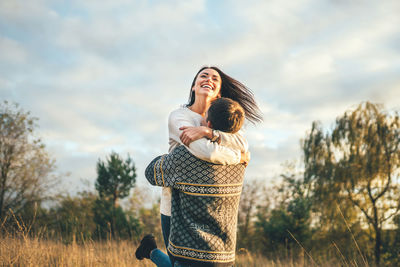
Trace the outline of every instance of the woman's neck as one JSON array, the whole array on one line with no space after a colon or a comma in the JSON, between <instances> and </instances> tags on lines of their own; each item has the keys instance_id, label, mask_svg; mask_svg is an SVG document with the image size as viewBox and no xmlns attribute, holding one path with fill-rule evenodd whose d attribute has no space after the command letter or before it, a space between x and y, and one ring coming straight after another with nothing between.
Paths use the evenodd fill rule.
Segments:
<instances>
[{"instance_id":1,"label":"woman's neck","mask_svg":"<svg viewBox=\"0 0 400 267\"><path fill-rule=\"evenodd\" d=\"M206 112L208 109L211 103L211 101L209 98L203 97L198 97L196 96L195 102L189 107L192 111L197 113L204 117Z\"/></svg>"}]
</instances>

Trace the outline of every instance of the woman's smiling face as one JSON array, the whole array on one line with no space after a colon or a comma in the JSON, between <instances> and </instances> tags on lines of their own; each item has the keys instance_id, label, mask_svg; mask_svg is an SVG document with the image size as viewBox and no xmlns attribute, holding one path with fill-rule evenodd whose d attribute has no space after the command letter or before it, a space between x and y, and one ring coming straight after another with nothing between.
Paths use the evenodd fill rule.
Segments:
<instances>
[{"instance_id":1,"label":"woman's smiling face","mask_svg":"<svg viewBox=\"0 0 400 267\"><path fill-rule=\"evenodd\" d=\"M197 95L204 95L213 99L216 99L219 95L220 97L220 91L222 82L219 74L216 70L207 68L203 70L197 75L197 77L195 83L192 89L195 93Z\"/></svg>"}]
</instances>

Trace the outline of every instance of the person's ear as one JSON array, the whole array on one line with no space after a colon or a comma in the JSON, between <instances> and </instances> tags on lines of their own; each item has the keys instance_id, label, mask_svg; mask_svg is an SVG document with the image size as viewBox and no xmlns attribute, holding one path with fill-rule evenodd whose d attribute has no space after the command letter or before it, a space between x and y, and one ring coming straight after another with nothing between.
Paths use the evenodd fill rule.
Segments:
<instances>
[{"instance_id":1,"label":"person's ear","mask_svg":"<svg viewBox=\"0 0 400 267\"><path fill-rule=\"evenodd\" d=\"M209 121L207 121L207 127L212 129L213 128L211 122Z\"/></svg>"}]
</instances>

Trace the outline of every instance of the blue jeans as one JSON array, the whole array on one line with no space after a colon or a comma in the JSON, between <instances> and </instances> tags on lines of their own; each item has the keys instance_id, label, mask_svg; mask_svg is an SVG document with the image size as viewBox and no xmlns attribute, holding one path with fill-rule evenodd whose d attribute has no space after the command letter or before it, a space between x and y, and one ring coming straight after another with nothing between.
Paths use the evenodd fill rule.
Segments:
<instances>
[{"instance_id":1,"label":"blue jeans","mask_svg":"<svg viewBox=\"0 0 400 267\"><path fill-rule=\"evenodd\" d=\"M150 254L150 258L154 264L155 264L159 267L172 267L170 256L166 254L159 249L153 249ZM161 214L161 223L164 242L166 248L167 248L169 239L170 227L170 216L168 216Z\"/></svg>"},{"instance_id":2,"label":"blue jeans","mask_svg":"<svg viewBox=\"0 0 400 267\"><path fill-rule=\"evenodd\" d=\"M159 249L157 248L153 250L152 250L150 254L150 257L151 261L159 267L172 267L171 262L169 256Z\"/></svg>"},{"instance_id":3,"label":"blue jeans","mask_svg":"<svg viewBox=\"0 0 400 267\"><path fill-rule=\"evenodd\" d=\"M165 247L166 249L168 246L170 231L170 216L168 216L161 214L161 223L162 231Z\"/></svg>"}]
</instances>

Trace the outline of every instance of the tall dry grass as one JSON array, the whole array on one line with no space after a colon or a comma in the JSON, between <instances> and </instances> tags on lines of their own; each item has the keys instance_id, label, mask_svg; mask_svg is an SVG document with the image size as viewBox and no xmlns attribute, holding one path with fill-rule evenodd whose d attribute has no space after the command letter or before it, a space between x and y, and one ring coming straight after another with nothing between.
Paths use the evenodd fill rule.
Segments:
<instances>
[{"instance_id":1,"label":"tall dry grass","mask_svg":"<svg viewBox=\"0 0 400 267\"><path fill-rule=\"evenodd\" d=\"M0 239L0 265L3 266L77 266L114 266L155 266L148 261L138 261L135 257L134 253L136 248L135 245L127 241L86 242L78 245L75 241L70 244L64 244L60 242L46 240L42 240L38 238L22 238L4 237Z\"/></svg>"},{"instance_id":2,"label":"tall dry grass","mask_svg":"<svg viewBox=\"0 0 400 267\"><path fill-rule=\"evenodd\" d=\"M90 241L79 244L76 241L69 244L65 244L60 241L53 241L42 239L36 237L32 238L16 236L8 236L0 238L0 266L69 266L73 267L106 266L118 267L131 266L156 266L148 260L137 261L134 254L136 248L135 244L127 241L106 241L102 242L94 241ZM305 254L304 257L293 259L289 258L282 260L274 260L268 259L262 255L256 255L249 253L246 253L237 255L235 267L294 267L317 266L331 267L342 266L364 266L350 261L345 262L338 260L311 260Z\"/></svg>"},{"instance_id":3,"label":"tall dry grass","mask_svg":"<svg viewBox=\"0 0 400 267\"><path fill-rule=\"evenodd\" d=\"M115 241L111 240L105 241L99 241L87 240L77 243L74 238L72 242L66 243L59 239L52 240L45 237L45 231L41 231L35 235L31 233L33 221L28 225L14 215L11 211L16 227L12 232L4 226L5 220L0 224L0 266L72 266L110 266L114 267L121 266L155 266L149 261L138 261L135 256L136 244L128 241Z\"/></svg>"},{"instance_id":4,"label":"tall dry grass","mask_svg":"<svg viewBox=\"0 0 400 267\"><path fill-rule=\"evenodd\" d=\"M287 257L281 258L276 257L275 259L265 257L264 255L245 252L246 253L241 253L240 249L236 258L235 267L300 267L315 267L319 266L328 267L342 267L346 266L351 267L356 266L358 267L365 266L356 262L344 261L340 259L330 257L326 255L319 255L318 257L312 258L311 255L307 255L307 253L303 253L295 257L288 255Z\"/></svg>"},{"instance_id":5,"label":"tall dry grass","mask_svg":"<svg viewBox=\"0 0 400 267\"><path fill-rule=\"evenodd\" d=\"M17 225L17 229L11 233L4 227L4 222L0 224L0 266L69 266L73 267L106 266L118 267L131 266L156 266L149 260L138 261L135 256L136 244L128 241L114 241L116 240L100 241L87 240L78 243L74 239L71 243L66 243L45 238L43 232L35 235L30 233L31 225L26 225L14 216ZM348 259L337 257L334 258L321 255L315 258L302 247L303 251L302 255L295 257L288 256L284 259L269 259L262 255L249 253L246 249L241 249L236 258L235 267L295 267L318 266L330 267L343 266L369 266L366 261Z\"/></svg>"}]
</instances>

